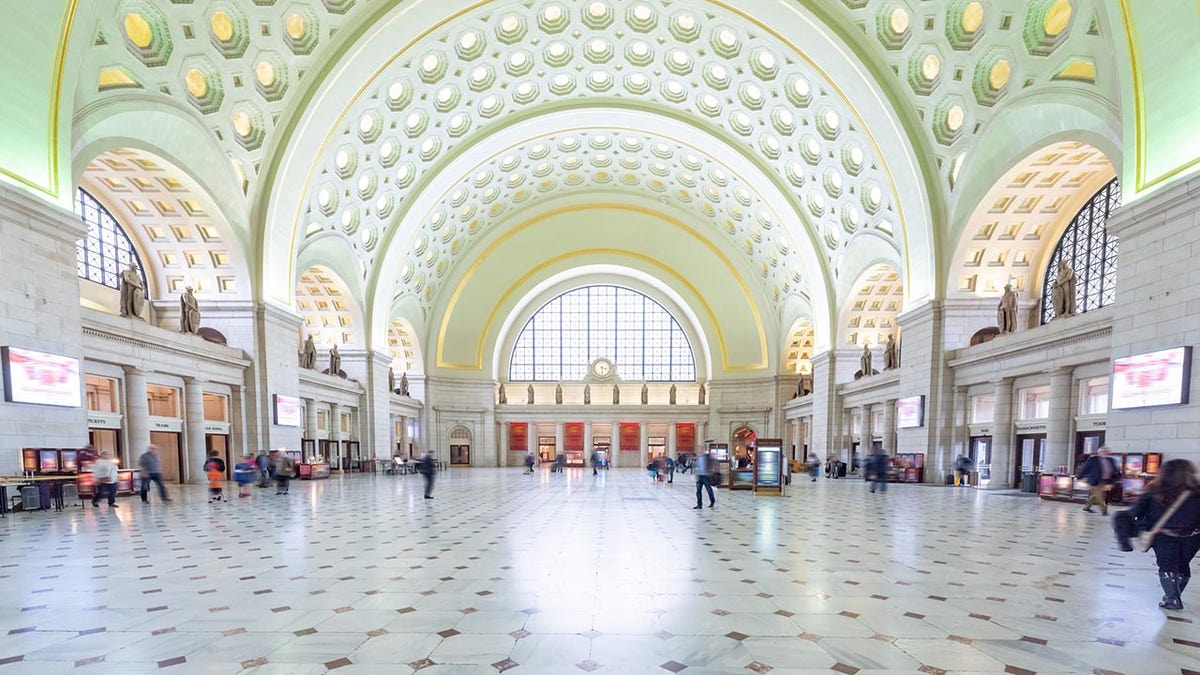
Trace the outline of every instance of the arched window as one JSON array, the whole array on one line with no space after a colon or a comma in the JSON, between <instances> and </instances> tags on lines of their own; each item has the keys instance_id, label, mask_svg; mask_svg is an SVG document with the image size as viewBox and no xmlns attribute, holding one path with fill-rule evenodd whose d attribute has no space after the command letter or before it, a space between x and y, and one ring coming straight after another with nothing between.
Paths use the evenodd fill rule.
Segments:
<instances>
[{"instance_id":1,"label":"arched window","mask_svg":"<svg viewBox=\"0 0 1200 675\"><path fill-rule=\"evenodd\" d=\"M119 280L121 272L132 262L138 263L144 289L150 289L146 283L145 270L129 238L121 225L109 211L84 189L78 188L75 209L87 229L86 235L77 246L77 274L81 278L116 289L120 288Z\"/></svg>"},{"instance_id":2,"label":"arched window","mask_svg":"<svg viewBox=\"0 0 1200 675\"><path fill-rule=\"evenodd\" d=\"M1108 235L1105 224L1111 214L1120 204L1121 192L1118 180L1114 179L1096 193L1079 211L1068 226L1048 262L1043 287L1041 318L1043 325L1055 317L1051 294L1060 261L1065 261L1076 274L1076 311L1081 313L1107 306L1115 300L1115 280L1118 250L1117 239Z\"/></svg>"},{"instance_id":3,"label":"arched window","mask_svg":"<svg viewBox=\"0 0 1200 675\"><path fill-rule=\"evenodd\" d=\"M510 362L509 379L516 381L567 381L584 379L591 363L600 358L612 360L619 378L635 381L693 381L696 375L694 352L679 323L661 304L641 293L622 287L599 285L575 289L553 299L540 308L526 324L517 338Z\"/></svg>"}]
</instances>

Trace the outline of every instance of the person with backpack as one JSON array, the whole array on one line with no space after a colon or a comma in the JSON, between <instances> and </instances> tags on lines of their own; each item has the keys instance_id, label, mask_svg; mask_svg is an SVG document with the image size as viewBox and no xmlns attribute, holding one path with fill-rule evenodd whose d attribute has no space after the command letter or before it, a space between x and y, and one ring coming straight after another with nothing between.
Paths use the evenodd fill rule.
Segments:
<instances>
[{"instance_id":1,"label":"person with backpack","mask_svg":"<svg viewBox=\"0 0 1200 675\"><path fill-rule=\"evenodd\" d=\"M1109 491L1120 477L1120 470L1115 459L1111 457L1107 446L1101 446L1095 454L1088 457L1081 465L1076 475L1077 479L1085 480L1089 486L1088 497L1082 509L1086 512L1092 513L1091 505L1099 504L1102 515L1108 516L1107 496Z\"/></svg>"},{"instance_id":2,"label":"person with backpack","mask_svg":"<svg viewBox=\"0 0 1200 675\"><path fill-rule=\"evenodd\" d=\"M1173 459L1164 463L1160 472L1132 508L1118 513L1114 519L1113 524L1121 551L1133 551L1129 539L1141 532L1150 532L1149 547L1155 554L1160 584L1164 594L1158 606L1168 610L1183 610L1181 596L1191 578L1190 564L1200 550L1200 482L1194 465L1185 459Z\"/></svg>"},{"instance_id":3,"label":"person with backpack","mask_svg":"<svg viewBox=\"0 0 1200 675\"><path fill-rule=\"evenodd\" d=\"M712 485L712 477L715 461L707 454L701 453L696 456L694 468L696 487L696 505L693 510L702 510L703 489L707 489L709 501L709 508L715 508L715 497Z\"/></svg>"},{"instance_id":4,"label":"person with backpack","mask_svg":"<svg viewBox=\"0 0 1200 675\"><path fill-rule=\"evenodd\" d=\"M974 469L974 462L964 454L960 454L955 461L954 466L955 486L968 486L970 478L970 474Z\"/></svg>"},{"instance_id":5,"label":"person with backpack","mask_svg":"<svg viewBox=\"0 0 1200 675\"><path fill-rule=\"evenodd\" d=\"M421 457L418 467L418 472L424 477L424 499L433 499L432 492L436 467L431 453L427 450Z\"/></svg>"}]
</instances>

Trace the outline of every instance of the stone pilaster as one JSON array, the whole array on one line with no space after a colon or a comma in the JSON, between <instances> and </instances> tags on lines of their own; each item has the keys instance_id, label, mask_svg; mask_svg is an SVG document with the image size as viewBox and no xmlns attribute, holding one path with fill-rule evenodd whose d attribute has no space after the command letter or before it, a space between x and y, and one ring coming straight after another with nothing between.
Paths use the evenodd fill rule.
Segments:
<instances>
[{"instance_id":1,"label":"stone pilaster","mask_svg":"<svg viewBox=\"0 0 1200 675\"><path fill-rule=\"evenodd\" d=\"M273 396L277 394L299 398L299 365L298 358L300 317L274 305L259 304L254 307L255 343L253 366L247 381L248 407L247 426L255 432L251 435L252 443L261 448L299 450L302 427L275 426L273 416Z\"/></svg>"},{"instance_id":2,"label":"stone pilaster","mask_svg":"<svg viewBox=\"0 0 1200 675\"><path fill-rule=\"evenodd\" d=\"M841 422L841 415L836 386L836 369L832 351L825 351L814 355L812 359L813 395L813 408L810 451L818 455L822 461L831 453L839 452L842 443Z\"/></svg>"},{"instance_id":3,"label":"stone pilaster","mask_svg":"<svg viewBox=\"0 0 1200 675\"><path fill-rule=\"evenodd\" d=\"M1047 435L1046 456L1041 459L1043 471L1052 471L1056 466L1065 465L1070 471L1074 468L1069 460L1072 443L1072 424L1076 408L1073 381L1073 368L1065 367L1052 372L1050 378L1049 416L1047 422Z\"/></svg>"},{"instance_id":4,"label":"stone pilaster","mask_svg":"<svg viewBox=\"0 0 1200 675\"><path fill-rule=\"evenodd\" d=\"M202 470L206 453L204 426L203 395L203 381L189 377L184 377L184 415L183 464L180 468L180 483L200 483L204 480ZM237 451L235 448L230 448L229 464L235 463Z\"/></svg>"},{"instance_id":5,"label":"stone pilaster","mask_svg":"<svg viewBox=\"0 0 1200 675\"><path fill-rule=\"evenodd\" d=\"M125 412L124 416L125 426L125 446L122 466L132 466L132 462L143 452L150 443L149 418L147 395L146 373L139 369L125 366Z\"/></svg>"},{"instance_id":6,"label":"stone pilaster","mask_svg":"<svg viewBox=\"0 0 1200 675\"><path fill-rule=\"evenodd\" d=\"M988 487L992 489L1012 487L1013 471L1015 450L1014 445L1013 388L1014 378L1009 377L998 380L995 384L995 399L990 482Z\"/></svg>"}]
</instances>

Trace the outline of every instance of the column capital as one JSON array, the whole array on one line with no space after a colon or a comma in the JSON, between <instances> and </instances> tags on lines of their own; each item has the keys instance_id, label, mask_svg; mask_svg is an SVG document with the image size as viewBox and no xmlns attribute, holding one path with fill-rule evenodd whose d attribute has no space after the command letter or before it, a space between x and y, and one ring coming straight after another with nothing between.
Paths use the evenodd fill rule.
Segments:
<instances>
[{"instance_id":1,"label":"column capital","mask_svg":"<svg viewBox=\"0 0 1200 675\"><path fill-rule=\"evenodd\" d=\"M1069 366L1061 366L1050 369L1047 371L1052 377L1059 376L1073 376L1076 367L1068 365Z\"/></svg>"},{"instance_id":2,"label":"column capital","mask_svg":"<svg viewBox=\"0 0 1200 675\"><path fill-rule=\"evenodd\" d=\"M133 366L125 365L121 365L122 368L126 375L139 375L146 376L146 371L140 368Z\"/></svg>"},{"instance_id":3,"label":"column capital","mask_svg":"<svg viewBox=\"0 0 1200 675\"><path fill-rule=\"evenodd\" d=\"M991 384L998 386L1005 385L1011 385L1015 382L1016 378L1011 376L1006 376L991 380Z\"/></svg>"}]
</instances>

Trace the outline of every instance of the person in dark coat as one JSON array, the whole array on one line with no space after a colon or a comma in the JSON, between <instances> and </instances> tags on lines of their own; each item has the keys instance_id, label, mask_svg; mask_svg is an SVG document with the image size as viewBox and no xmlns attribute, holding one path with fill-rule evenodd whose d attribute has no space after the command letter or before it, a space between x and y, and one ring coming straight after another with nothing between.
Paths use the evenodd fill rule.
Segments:
<instances>
[{"instance_id":1,"label":"person in dark coat","mask_svg":"<svg viewBox=\"0 0 1200 675\"><path fill-rule=\"evenodd\" d=\"M427 451L422 455L418 467L418 471L424 478L425 489L424 494L424 499L433 499L432 494L435 472L435 464L431 453Z\"/></svg>"},{"instance_id":2,"label":"person in dark coat","mask_svg":"<svg viewBox=\"0 0 1200 675\"><path fill-rule=\"evenodd\" d=\"M1099 504L1102 515L1108 515L1107 496L1108 492L1120 477L1120 469L1116 461L1110 454L1108 446L1101 446L1095 454L1088 457L1081 465L1075 477L1084 480L1089 484L1089 494L1083 508L1084 511L1091 513L1093 504Z\"/></svg>"},{"instance_id":3,"label":"person in dark coat","mask_svg":"<svg viewBox=\"0 0 1200 675\"><path fill-rule=\"evenodd\" d=\"M1181 596L1191 577L1190 564L1200 550L1200 486L1195 467L1189 460L1173 459L1164 463L1158 475L1131 509L1118 515L1132 517L1132 531L1127 531L1119 525L1127 518L1117 518L1114 523L1122 550L1133 550L1127 538L1138 532L1153 529L1161 517L1179 502L1178 508L1152 540L1152 546L1157 562L1160 584L1164 594L1158 606L1170 610L1183 610Z\"/></svg>"},{"instance_id":4,"label":"person in dark coat","mask_svg":"<svg viewBox=\"0 0 1200 675\"><path fill-rule=\"evenodd\" d=\"M871 483L870 493L875 493L878 488L882 492L886 493L889 475L889 456L881 450L876 454L871 456L868 460L865 469L866 477Z\"/></svg>"}]
</instances>

